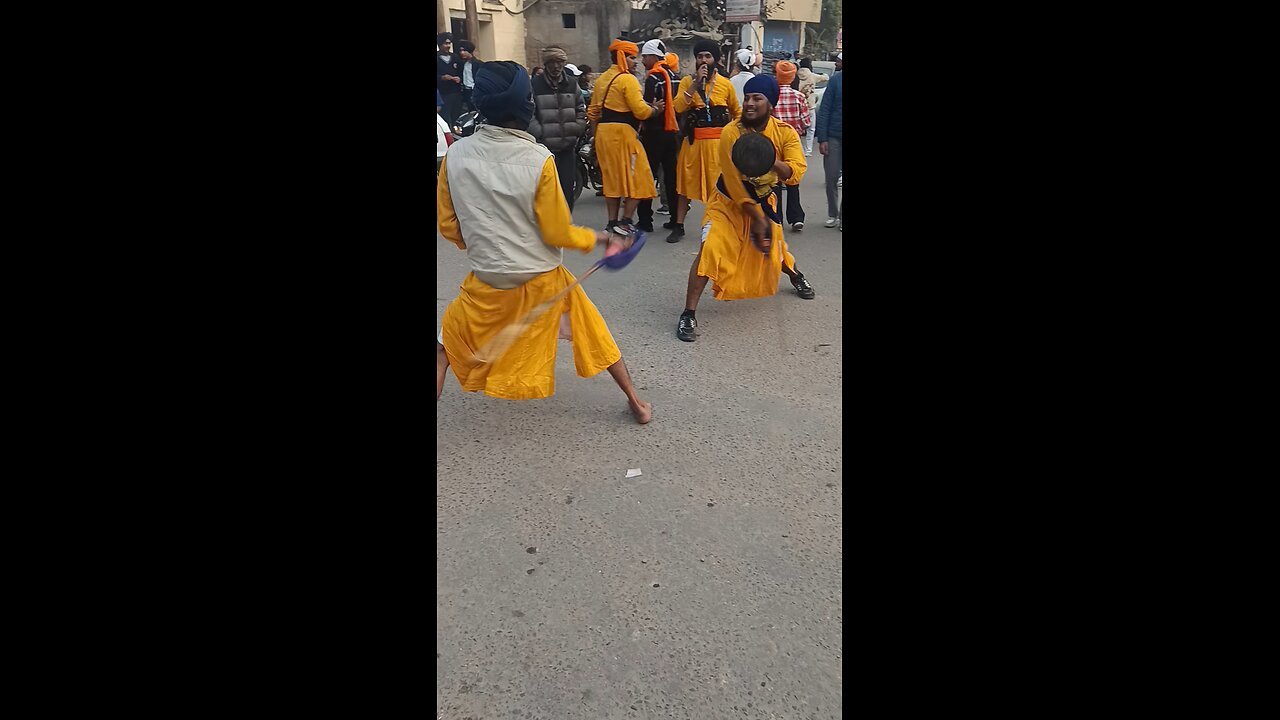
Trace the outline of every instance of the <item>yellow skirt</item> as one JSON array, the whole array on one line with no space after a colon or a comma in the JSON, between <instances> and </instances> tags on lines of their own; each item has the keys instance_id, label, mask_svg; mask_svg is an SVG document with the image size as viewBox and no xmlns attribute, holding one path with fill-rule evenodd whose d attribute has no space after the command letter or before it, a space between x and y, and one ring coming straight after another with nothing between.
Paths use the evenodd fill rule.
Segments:
<instances>
[{"instance_id":1,"label":"yellow skirt","mask_svg":"<svg viewBox=\"0 0 1280 720\"><path fill-rule=\"evenodd\" d=\"M718 191L713 190L713 195L707 206L702 230L703 240L697 275L711 278L715 300L734 300L770 296L777 293L784 257L788 267L795 268L795 259L787 249L780 224L773 224L771 253L766 257L750 240L748 217L736 204ZM775 205L776 197L771 195L768 201L771 207Z\"/></svg>"},{"instance_id":2,"label":"yellow skirt","mask_svg":"<svg viewBox=\"0 0 1280 720\"><path fill-rule=\"evenodd\" d=\"M645 150L636 135L636 131L628 125L620 123L602 123L597 126L595 137L595 151L603 182L605 197L618 198L649 199L657 196L656 187Z\"/></svg>"},{"instance_id":3,"label":"yellow skirt","mask_svg":"<svg viewBox=\"0 0 1280 720\"><path fill-rule=\"evenodd\" d=\"M622 357L600 313L579 286L532 324L506 353L492 364L480 364L474 354L506 326L521 319L538 304L548 299L574 282L574 277L561 265L516 288L504 290L493 288L469 273L460 287L460 295L447 307L442 320L441 336L450 365L465 392L481 391L492 397L514 400L545 398L555 394L554 369L562 318L567 313L567 326L571 330L575 369L580 377L590 377L616 363Z\"/></svg>"},{"instance_id":4,"label":"yellow skirt","mask_svg":"<svg viewBox=\"0 0 1280 720\"><path fill-rule=\"evenodd\" d=\"M715 185L720 174L719 157L719 138L696 140L691 144L685 139L681 137L678 162L677 185L677 193L693 200L708 203L711 197L717 193Z\"/></svg>"}]
</instances>

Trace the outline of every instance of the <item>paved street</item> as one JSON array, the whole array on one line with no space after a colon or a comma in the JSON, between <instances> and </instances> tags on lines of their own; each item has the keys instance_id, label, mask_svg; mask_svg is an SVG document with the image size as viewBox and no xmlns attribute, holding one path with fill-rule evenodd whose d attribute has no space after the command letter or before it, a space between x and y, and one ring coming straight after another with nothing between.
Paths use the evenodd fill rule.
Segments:
<instances>
[{"instance_id":1,"label":"paved street","mask_svg":"<svg viewBox=\"0 0 1280 720\"><path fill-rule=\"evenodd\" d=\"M674 336L704 210L698 203L688 213L685 241L669 245L660 226L635 262L619 273L600 271L582 284L615 335L641 398L654 405L654 419L645 427L633 423L624 396L606 371L588 380L575 376L569 343L560 342L554 398L514 403L462 391L451 372L437 408L437 717L446 720L668 718L840 718L842 705L842 334L842 234L826 227L821 157L816 146L802 188L807 228L785 238L818 297L802 301L784 276L774 298L715 302L709 284L698 310L698 342L683 343ZM436 327L467 271L466 254L437 236ZM575 223L603 229L605 202L588 187L574 211ZM566 265L577 277L599 257L599 250L587 255L566 250Z\"/></svg>"}]
</instances>

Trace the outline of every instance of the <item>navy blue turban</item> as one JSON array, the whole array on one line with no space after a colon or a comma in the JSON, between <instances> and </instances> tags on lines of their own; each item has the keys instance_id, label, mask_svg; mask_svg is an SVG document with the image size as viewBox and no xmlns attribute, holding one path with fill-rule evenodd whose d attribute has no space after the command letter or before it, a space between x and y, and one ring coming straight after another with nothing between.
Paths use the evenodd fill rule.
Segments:
<instances>
[{"instance_id":1,"label":"navy blue turban","mask_svg":"<svg viewBox=\"0 0 1280 720\"><path fill-rule=\"evenodd\" d=\"M744 94L758 93L764 95L769 102L771 106L776 106L778 101L780 92L778 84L773 76L761 74L753 77L744 85Z\"/></svg>"},{"instance_id":2,"label":"navy blue turban","mask_svg":"<svg viewBox=\"0 0 1280 720\"><path fill-rule=\"evenodd\" d=\"M522 130L530 126L534 111L530 78L523 67L513 61L495 61L481 64L475 75L472 102L476 108L488 121L497 124L514 119Z\"/></svg>"}]
</instances>

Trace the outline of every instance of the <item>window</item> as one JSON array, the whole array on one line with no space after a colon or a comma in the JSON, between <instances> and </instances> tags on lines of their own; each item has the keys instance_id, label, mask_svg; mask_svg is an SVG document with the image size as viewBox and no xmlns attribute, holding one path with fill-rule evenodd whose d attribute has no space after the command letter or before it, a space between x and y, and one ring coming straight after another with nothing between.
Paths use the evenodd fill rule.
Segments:
<instances>
[{"instance_id":1,"label":"window","mask_svg":"<svg viewBox=\"0 0 1280 720\"><path fill-rule=\"evenodd\" d=\"M576 14L562 14L562 22L564 28L569 29L576 28Z\"/></svg>"}]
</instances>

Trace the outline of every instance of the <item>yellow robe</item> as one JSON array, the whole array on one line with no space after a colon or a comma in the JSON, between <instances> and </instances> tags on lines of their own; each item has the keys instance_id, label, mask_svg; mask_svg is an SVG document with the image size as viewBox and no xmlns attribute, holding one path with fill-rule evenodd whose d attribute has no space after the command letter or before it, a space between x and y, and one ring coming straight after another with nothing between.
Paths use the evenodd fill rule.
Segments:
<instances>
[{"instance_id":1,"label":"yellow robe","mask_svg":"<svg viewBox=\"0 0 1280 720\"><path fill-rule=\"evenodd\" d=\"M695 139L691 145L683 136L680 140L677 168L677 193L691 199L707 203L715 192L715 185L720 172L719 139L711 138L700 140ZM717 74L708 93L712 106L728 106L732 122L740 118L741 108L735 91L727 77ZM700 95L692 91L692 76L682 78L673 98L675 110L679 114L693 108L706 107ZM694 97L691 102L684 92L688 92Z\"/></svg>"},{"instance_id":2,"label":"yellow robe","mask_svg":"<svg viewBox=\"0 0 1280 720\"><path fill-rule=\"evenodd\" d=\"M589 119L596 124L594 146L606 197L622 197L638 199L649 199L657 196L656 188L647 156L634 128L622 123L597 123L602 115L602 108L620 112L629 112L637 120L650 118L653 110L644 102L639 81L628 72L614 81L621 72L614 65L596 80L587 114Z\"/></svg>"},{"instance_id":3,"label":"yellow robe","mask_svg":"<svg viewBox=\"0 0 1280 720\"><path fill-rule=\"evenodd\" d=\"M772 223L772 244L769 256L764 256L749 238L750 214L761 213L742 185L743 178L731 161L732 145L747 129L738 122L725 128L719 141L720 166L729 198L716 189L708 203L702 230L703 241L697 274L711 279L715 298L719 300L731 300L769 296L777 293L783 261L794 270L796 260L787 250L781 224ZM773 144L780 158L790 167L792 174L784 184L797 185L808 168L799 138L793 128L771 116L762 132ZM770 194L766 203L776 211L776 196Z\"/></svg>"},{"instance_id":4,"label":"yellow robe","mask_svg":"<svg viewBox=\"0 0 1280 720\"><path fill-rule=\"evenodd\" d=\"M507 352L491 364L478 363L474 355L503 328L523 318L525 314L574 282L574 278L562 264L513 289L495 289L469 273L461 284L459 296L446 308L440 332L449 362L464 391L481 391L490 396L513 400L542 398L554 395L556 344L563 319L571 331L576 374L588 378L620 360L621 354L598 310L579 286L530 326ZM534 201L534 213L542 237L549 245L589 252L596 246L595 230L574 226L557 175L553 157L548 157L541 171ZM448 184L446 167L442 166L437 183L438 224L442 237L465 250Z\"/></svg>"}]
</instances>

